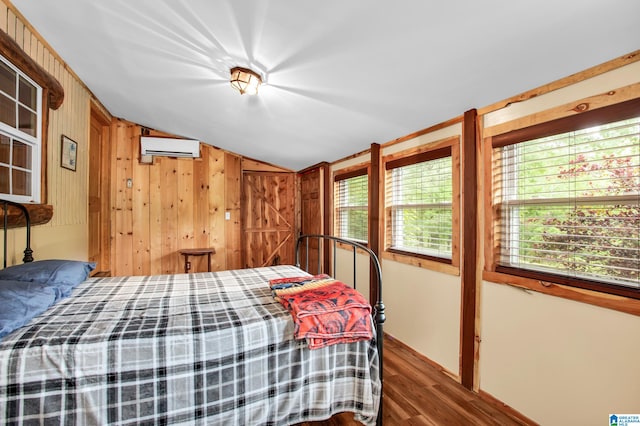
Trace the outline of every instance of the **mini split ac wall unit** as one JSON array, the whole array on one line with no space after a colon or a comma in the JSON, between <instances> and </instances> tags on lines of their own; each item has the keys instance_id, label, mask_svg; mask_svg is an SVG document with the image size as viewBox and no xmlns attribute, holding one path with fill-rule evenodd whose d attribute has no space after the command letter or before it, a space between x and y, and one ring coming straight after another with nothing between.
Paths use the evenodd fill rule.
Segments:
<instances>
[{"instance_id":1,"label":"mini split ac wall unit","mask_svg":"<svg viewBox=\"0 0 640 426\"><path fill-rule=\"evenodd\" d=\"M140 142L141 144L141 156L162 156L188 158L200 158L200 151L199 147L200 143L198 140L158 137L141 136Z\"/></svg>"}]
</instances>

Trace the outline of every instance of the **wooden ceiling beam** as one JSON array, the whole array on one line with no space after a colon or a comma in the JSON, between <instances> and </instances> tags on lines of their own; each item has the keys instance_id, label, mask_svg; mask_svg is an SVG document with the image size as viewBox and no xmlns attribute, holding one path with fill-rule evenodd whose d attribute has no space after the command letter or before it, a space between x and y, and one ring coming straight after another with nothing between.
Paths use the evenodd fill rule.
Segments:
<instances>
[{"instance_id":1,"label":"wooden ceiling beam","mask_svg":"<svg viewBox=\"0 0 640 426\"><path fill-rule=\"evenodd\" d=\"M31 78L48 93L48 107L56 111L62 104L64 99L64 90L61 84L32 58L4 31L0 31L0 53L8 60L23 72Z\"/></svg>"}]
</instances>

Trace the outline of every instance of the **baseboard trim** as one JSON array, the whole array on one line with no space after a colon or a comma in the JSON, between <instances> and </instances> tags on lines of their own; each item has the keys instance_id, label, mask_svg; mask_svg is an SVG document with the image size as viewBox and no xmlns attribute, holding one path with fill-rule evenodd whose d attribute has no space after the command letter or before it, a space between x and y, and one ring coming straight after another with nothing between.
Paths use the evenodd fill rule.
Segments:
<instances>
[{"instance_id":1,"label":"baseboard trim","mask_svg":"<svg viewBox=\"0 0 640 426\"><path fill-rule=\"evenodd\" d=\"M476 391L470 390L472 392L476 393L481 399L502 411L520 420L525 424L535 426L540 424L530 419L518 411L483 390ZM395 344L402 347L402 349L409 352L414 356L422 360L453 380L459 384L461 384L461 380L459 376L446 369L441 365L427 357L393 336L385 332L384 334L386 339L393 340Z\"/></svg>"},{"instance_id":2,"label":"baseboard trim","mask_svg":"<svg viewBox=\"0 0 640 426\"><path fill-rule=\"evenodd\" d=\"M483 400L504 412L508 413L512 416L517 418L527 424L532 425L539 425L538 423L532 420L513 408L483 390L479 390L478 394Z\"/></svg>"},{"instance_id":3,"label":"baseboard trim","mask_svg":"<svg viewBox=\"0 0 640 426\"><path fill-rule=\"evenodd\" d=\"M461 382L460 376L448 370L438 363L430 359L402 341L391 335L385 332L385 338L390 339L400 346L405 350L409 351L415 356L444 374L450 378L458 383L462 383Z\"/></svg>"}]
</instances>

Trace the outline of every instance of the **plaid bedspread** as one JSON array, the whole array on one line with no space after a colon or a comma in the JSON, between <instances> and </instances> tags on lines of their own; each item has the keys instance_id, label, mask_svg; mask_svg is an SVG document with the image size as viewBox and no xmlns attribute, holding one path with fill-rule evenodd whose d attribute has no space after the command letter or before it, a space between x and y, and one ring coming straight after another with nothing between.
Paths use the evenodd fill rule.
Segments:
<instances>
[{"instance_id":1,"label":"plaid bedspread","mask_svg":"<svg viewBox=\"0 0 640 426\"><path fill-rule=\"evenodd\" d=\"M293 325L289 313L272 298L268 283L270 279L305 274L293 266L278 266L268 268L179 275L90 279L75 289L71 297L62 301L24 327L5 337L0 344L0 424L53 424L76 425L125 424L161 424L280 425L327 418L341 411L353 412L366 424L374 424L379 402L378 355L373 341L356 342L309 350L304 341L293 340Z\"/></svg>"}]
</instances>

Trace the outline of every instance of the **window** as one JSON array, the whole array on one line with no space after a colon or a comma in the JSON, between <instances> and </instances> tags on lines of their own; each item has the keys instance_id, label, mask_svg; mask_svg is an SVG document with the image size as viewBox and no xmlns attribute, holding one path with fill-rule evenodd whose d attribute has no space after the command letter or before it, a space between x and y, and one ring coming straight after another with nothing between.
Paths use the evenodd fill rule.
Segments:
<instances>
[{"instance_id":1,"label":"window","mask_svg":"<svg viewBox=\"0 0 640 426\"><path fill-rule=\"evenodd\" d=\"M640 298L640 100L635 100L503 135L493 138L494 200L497 214L495 230L498 249L496 256L498 271L621 295Z\"/></svg>"},{"instance_id":2,"label":"window","mask_svg":"<svg viewBox=\"0 0 640 426\"><path fill-rule=\"evenodd\" d=\"M386 189L388 232L387 239L390 251L406 252L421 255L451 264L452 254L453 181L452 168L452 146L448 146L407 157L386 162L387 178Z\"/></svg>"},{"instance_id":3,"label":"window","mask_svg":"<svg viewBox=\"0 0 640 426\"><path fill-rule=\"evenodd\" d=\"M41 107L42 89L15 67L0 56L0 195L8 199L19 202L39 202L40 194L41 139Z\"/></svg>"},{"instance_id":4,"label":"window","mask_svg":"<svg viewBox=\"0 0 640 426\"><path fill-rule=\"evenodd\" d=\"M335 193L335 225L337 236L344 238L366 243L368 240L368 180L367 169L360 169L350 172L336 175L334 187Z\"/></svg>"}]
</instances>

